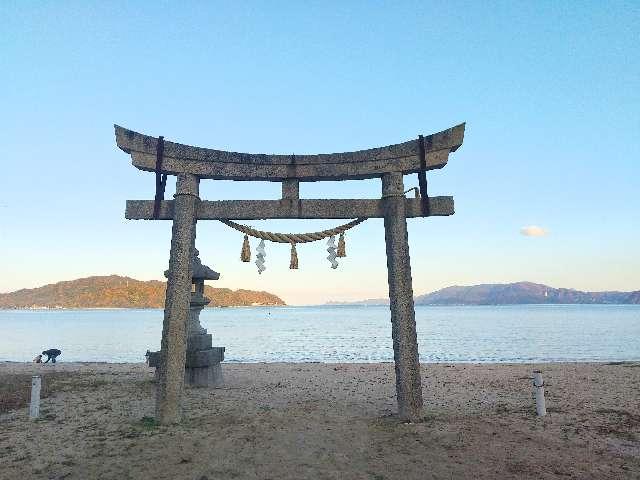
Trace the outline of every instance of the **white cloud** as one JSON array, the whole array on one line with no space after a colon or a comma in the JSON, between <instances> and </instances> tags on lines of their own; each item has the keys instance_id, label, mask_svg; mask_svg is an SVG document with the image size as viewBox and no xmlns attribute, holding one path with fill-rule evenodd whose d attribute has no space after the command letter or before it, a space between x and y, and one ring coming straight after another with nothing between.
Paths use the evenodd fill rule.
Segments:
<instances>
[{"instance_id":1,"label":"white cloud","mask_svg":"<svg viewBox=\"0 0 640 480\"><path fill-rule=\"evenodd\" d=\"M533 225L528 226L520 228L520 233L525 236L538 237L546 236L548 234L547 230L539 226Z\"/></svg>"}]
</instances>

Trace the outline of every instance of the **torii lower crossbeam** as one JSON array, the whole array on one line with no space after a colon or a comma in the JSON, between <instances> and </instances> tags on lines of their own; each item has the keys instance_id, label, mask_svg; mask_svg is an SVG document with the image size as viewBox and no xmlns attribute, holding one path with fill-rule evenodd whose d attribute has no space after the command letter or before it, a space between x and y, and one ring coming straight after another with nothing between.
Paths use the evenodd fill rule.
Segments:
<instances>
[{"instance_id":1,"label":"torii lower crossbeam","mask_svg":"<svg viewBox=\"0 0 640 480\"><path fill-rule=\"evenodd\" d=\"M200 201L197 210L197 220L233 219L238 220L281 219L339 219L362 218L385 218L384 200L366 199L305 199L293 200L283 199L281 200L240 200ZM139 220L154 220L154 200L127 200L125 218ZM455 214L453 197L443 196L441 197L428 197L429 216L447 216ZM424 216L420 199L405 198L405 217L410 218ZM159 213L156 220L173 220L175 201L165 200L160 203Z\"/></svg>"}]
</instances>

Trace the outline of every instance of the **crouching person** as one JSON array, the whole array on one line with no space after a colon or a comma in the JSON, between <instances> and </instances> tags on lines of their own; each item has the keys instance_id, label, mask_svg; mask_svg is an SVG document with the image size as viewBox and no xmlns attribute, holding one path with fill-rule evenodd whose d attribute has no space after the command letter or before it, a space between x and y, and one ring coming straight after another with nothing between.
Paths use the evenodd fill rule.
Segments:
<instances>
[{"instance_id":1,"label":"crouching person","mask_svg":"<svg viewBox=\"0 0 640 480\"><path fill-rule=\"evenodd\" d=\"M48 363L50 359L52 363L56 363L56 359L62 352L58 349L50 349L45 351L44 352L43 350L42 355L46 355L47 357L46 361L43 363Z\"/></svg>"}]
</instances>

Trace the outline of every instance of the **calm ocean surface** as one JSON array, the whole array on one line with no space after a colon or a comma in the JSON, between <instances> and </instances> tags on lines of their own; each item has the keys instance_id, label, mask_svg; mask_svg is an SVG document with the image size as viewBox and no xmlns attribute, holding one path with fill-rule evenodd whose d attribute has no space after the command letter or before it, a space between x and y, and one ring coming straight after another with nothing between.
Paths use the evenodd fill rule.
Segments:
<instances>
[{"instance_id":1,"label":"calm ocean surface","mask_svg":"<svg viewBox=\"0 0 640 480\"><path fill-rule=\"evenodd\" d=\"M533 305L525 306L436 307L432 306L415 307L421 362L523 362L640 360L640 306ZM389 310L386 306L323 306L319 307L236 308L207 309L201 314L202 323L214 337L214 346L226 346L226 362L368 362L389 361L393 359ZM64 351L59 361L143 362L145 350L159 350L163 314L162 310L114 310L20 311L0 311L0 361L29 361L42 350L55 347Z\"/></svg>"}]
</instances>

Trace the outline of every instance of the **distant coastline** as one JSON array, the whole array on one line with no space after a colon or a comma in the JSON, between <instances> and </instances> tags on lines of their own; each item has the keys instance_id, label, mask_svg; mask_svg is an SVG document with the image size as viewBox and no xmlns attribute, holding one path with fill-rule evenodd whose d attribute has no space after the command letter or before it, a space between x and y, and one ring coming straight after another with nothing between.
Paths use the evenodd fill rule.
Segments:
<instances>
[{"instance_id":1,"label":"distant coastline","mask_svg":"<svg viewBox=\"0 0 640 480\"><path fill-rule=\"evenodd\" d=\"M640 290L628 292L611 291L599 292L587 292L565 288L554 288L546 285L529 282L518 282L505 284L484 284L468 286L452 286L437 291L414 297L415 305L443 305L454 306L477 305L542 305L583 304L594 305L598 304L619 305L635 305L640 304ZM326 305L389 305L389 299L369 299L360 301L344 302L327 302Z\"/></svg>"},{"instance_id":2,"label":"distant coastline","mask_svg":"<svg viewBox=\"0 0 640 480\"><path fill-rule=\"evenodd\" d=\"M154 280L142 281L127 277L113 275L92 277L60 282L33 289L24 289L8 293L0 293L0 310L32 310L36 311L59 310L157 309L163 309L166 283ZM529 282L517 282L505 284L486 284L467 286L451 286L437 291L414 297L415 305L451 306L482 305L570 305L575 304L598 305L640 305L640 290L625 292L616 291L588 292L565 288L554 288L546 285ZM214 288L207 285L204 293L212 300L208 308L243 307L264 307L287 306L282 299L270 292L239 289ZM360 305L364 306L389 305L389 300L384 298L342 302L330 301L322 306Z\"/></svg>"}]
</instances>

